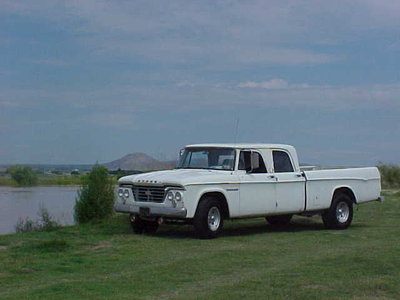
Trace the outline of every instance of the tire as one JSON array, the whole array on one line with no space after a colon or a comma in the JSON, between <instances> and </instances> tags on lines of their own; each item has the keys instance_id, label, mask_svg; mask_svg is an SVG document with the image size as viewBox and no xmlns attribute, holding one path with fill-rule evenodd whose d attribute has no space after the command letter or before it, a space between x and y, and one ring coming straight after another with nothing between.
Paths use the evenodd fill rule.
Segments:
<instances>
[{"instance_id":1,"label":"tire","mask_svg":"<svg viewBox=\"0 0 400 300\"><path fill-rule=\"evenodd\" d=\"M272 225L275 226L282 226L287 225L289 224L291 220L293 215L292 214L288 214L286 215L282 215L270 216L266 217L267 222Z\"/></svg>"},{"instance_id":2,"label":"tire","mask_svg":"<svg viewBox=\"0 0 400 300\"><path fill-rule=\"evenodd\" d=\"M331 207L322 214L323 223L327 229L345 229L349 227L352 221L353 217L353 202L351 198L347 194L343 193L336 193L333 198L332 202Z\"/></svg>"},{"instance_id":3,"label":"tire","mask_svg":"<svg viewBox=\"0 0 400 300\"><path fill-rule=\"evenodd\" d=\"M222 206L219 201L215 199L210 197L211 198L206 198L199 203L193 222L194 227L196 236L202 239L209 239L214 238L218 236L222 230L223 226L223 213Z\"/></svg>"}]
</instances>

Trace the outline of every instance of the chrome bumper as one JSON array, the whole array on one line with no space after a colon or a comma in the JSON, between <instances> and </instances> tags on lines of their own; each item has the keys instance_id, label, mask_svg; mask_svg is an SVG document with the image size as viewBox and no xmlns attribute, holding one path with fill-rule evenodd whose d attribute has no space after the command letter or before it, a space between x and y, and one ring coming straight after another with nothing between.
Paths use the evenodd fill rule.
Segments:
<instances>
[{"instance_id":1,"label":"chrome bumper","mask_svg":"<svg viewBox=\"0 0 400 300\"><path fill-rule=\"evenodd\" d=\"M187 214L186 208L175 208L171 207L153 206L149 206L145 204L141 205L135 204L129 204L115 203L114 208L116 212L136 214L141 214L141 209L145 208L147 210L146 215L149 216L161 216L166 217L185 218Z\"/></svg>"}]
</instances>

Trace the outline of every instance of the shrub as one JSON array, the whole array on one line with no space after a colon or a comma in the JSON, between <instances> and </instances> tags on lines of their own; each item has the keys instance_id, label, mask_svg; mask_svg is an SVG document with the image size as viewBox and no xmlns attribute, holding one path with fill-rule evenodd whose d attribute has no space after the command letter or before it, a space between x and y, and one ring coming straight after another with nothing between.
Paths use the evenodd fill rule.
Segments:
<instances>
[{"instance_id":1,"label":"shrub","mask_svg":"<svg viewBox=\"0 0 400 300\"><path fill-rule=\"evenodd\" d=\"M38 213L39 218L36 222L28 218L24 219L20 218L17 223L15 227L17 233L25 232L40 231L52 231L60 227L61 225L56 221L53 218L49 213L47 209L43 206L41 206Z\"/></svg>"},{"instance_id":2,"label":"shrub","mask_svg":"<svg viewBox=\"0 0 400 300\"><path fill-rule=\"evenodd\" d=\"M33 186L37 184L37 176L30 167L18 166L13 166L7 169L8 172L11 176L13 180L18 184L16 185L25 186Z\"/></svg>"},{"instance_id":3,"label":"shrub","mask_svg":"<svg viewBox=\"0 0 400 300\"><path fill-rule=\"evenodd\" d=\"M79 223L86 223L92 220L100 220L111 216L113 212L114 194L112 180L109 175L106 167L96 165L88 174L82 177L82 186L78 194L74 210L75 216L75 220Z\"/></svg>"},{"instance_id":4,"label":"shrub","mask_svg":"<svg viewBox=\"0 0 400 300\"><path fill-rule=\"evenodd\" d=\"M399 188L400 186L400 167L395 165L389 165L380 164L378 167L381 174L381 177L382 187L387 188Z\"/></svg>"}]
</instances>

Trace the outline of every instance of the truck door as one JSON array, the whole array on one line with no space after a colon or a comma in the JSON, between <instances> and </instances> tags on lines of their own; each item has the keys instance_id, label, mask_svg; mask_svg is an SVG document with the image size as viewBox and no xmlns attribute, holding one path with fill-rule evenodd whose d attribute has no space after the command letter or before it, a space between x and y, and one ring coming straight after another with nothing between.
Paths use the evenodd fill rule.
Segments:
<instances>
[{"instance_id":1,"label":"truck door","mask_svg":"<svg viewBox=\"0 0 400 300\"><path fill-rule=\"evenodd\" d=\"M261 215L265 214L272 213L276 210L275 184L275 179L272 175L268 173L262 156L259 152L252 150L241 150L239 157L239 166L238 166L240 182L240 216L247 216ZM258 160L258 168L251 170L250 168L251 152Z\"/></svg>"},{"instance_id":2,"label":"truck door","mask_svg":"<svg viewBox=\"0 0 400 300\"><path fill-rule=\"evenodd\" d=\"M295 171L289 155L288 153L282 150L273 150L272 153L274 168L274 174L276 182L276 195L277 203L276 212L282 212L293 213L303 211L305 207L305 178L300 171Z\"/></svg>"}]
</instances>

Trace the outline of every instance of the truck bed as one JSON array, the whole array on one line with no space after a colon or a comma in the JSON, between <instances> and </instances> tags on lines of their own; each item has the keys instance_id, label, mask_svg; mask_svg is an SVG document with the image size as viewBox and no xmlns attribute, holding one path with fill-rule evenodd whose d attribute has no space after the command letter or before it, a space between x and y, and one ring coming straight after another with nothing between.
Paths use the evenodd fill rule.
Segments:
<instances>
[{"instance_id":1,"label":"truck bed","mask_svg":"<svg viewBox=\"0 0 400 300\"><path fill-rule=\"evenodd\" d=\"M347 188L353 192L356 203L362 203L378 199L380 192L380 175L378 169L375 167L369 167L365 168L327 169L303 171L306 179L306 210L317 210L329 208L335 190L339 188Z\"/></svg>"}]
</instances>

